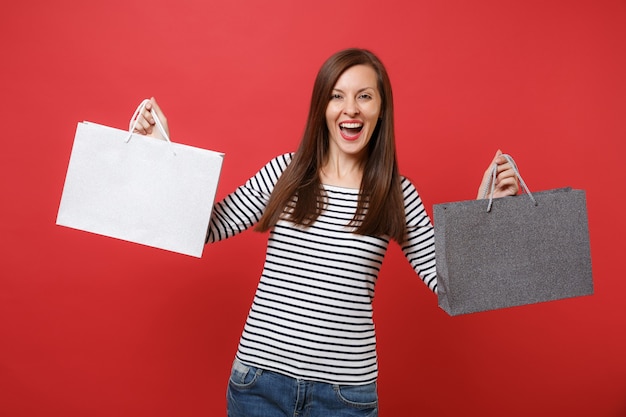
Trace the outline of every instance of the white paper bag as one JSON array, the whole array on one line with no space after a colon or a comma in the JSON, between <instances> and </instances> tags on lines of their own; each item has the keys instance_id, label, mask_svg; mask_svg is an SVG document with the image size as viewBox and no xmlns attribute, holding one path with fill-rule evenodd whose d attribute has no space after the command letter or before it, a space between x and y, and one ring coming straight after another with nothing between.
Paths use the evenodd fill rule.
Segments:
<instances>
[{"instance_id":1,"label":"white paper bag","mask_svg":"<svg viewBox=\"0 0 626 417\"><path fill-rule=\"evenodd\" d=\"M89 122L80 122L77 127L56 224L197 257L201 257L219 178L224 155L220 153L145 136Z\"/></svg>"}]
</instances>

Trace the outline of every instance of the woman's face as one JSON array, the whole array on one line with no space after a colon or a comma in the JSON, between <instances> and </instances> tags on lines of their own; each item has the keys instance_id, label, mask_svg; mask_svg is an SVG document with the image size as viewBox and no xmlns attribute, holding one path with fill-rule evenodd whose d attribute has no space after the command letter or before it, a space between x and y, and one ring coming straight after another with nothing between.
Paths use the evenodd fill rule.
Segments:
<instances>
[{"instance_id":1,"label":"woman's face","mask_svg":"<svg viewBox=\"0 0 626 417\"><path fill-rule=\"evenodd\" d=\"M338 79L332 91L326 111L326 121L329 132L330 146L330 154L341 153L352 156L361 157L376 127L381 111L382 99L378 89L377 74L371 66L365 65L357 65L347 69Z\"/></svg>"}]
</instances>

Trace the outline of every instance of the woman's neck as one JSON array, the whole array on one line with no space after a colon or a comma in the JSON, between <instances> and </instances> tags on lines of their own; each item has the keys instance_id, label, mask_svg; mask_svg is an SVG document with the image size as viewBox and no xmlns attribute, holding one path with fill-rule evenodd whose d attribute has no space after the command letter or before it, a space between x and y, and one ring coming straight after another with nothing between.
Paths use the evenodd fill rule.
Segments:
<instances>
[{"instance_id":1,"label":"woman's neck","mask_svg":"<svg viewBox=\"0 0 626 417\"><path fill-rule=\"evenodd\" d=\"M363 175L363 165L361 161L356 159L356 158L336 157L329 156L327 160L322 167L319 174L321 183L323 184L337 186L347 188L352 188L359 189Z\"/></svg>"}]
</instances>

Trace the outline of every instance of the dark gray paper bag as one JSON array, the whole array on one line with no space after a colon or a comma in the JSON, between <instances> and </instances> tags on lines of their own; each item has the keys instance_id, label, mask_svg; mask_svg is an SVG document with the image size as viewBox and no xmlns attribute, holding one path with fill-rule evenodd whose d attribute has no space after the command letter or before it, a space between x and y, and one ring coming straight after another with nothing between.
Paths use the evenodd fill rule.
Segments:
<instances>
[{"instance_id":1,"label":"dark gray paper bag","mask_svg":"<svg viewBox=\"0 0 626 417\"><path fill-rule=\"evenodd\" d=\"M434 205L434 220L439 306L452 316L593 294L593 287L585 191L568 188L532 193L534 200L525 195L495 199L489 202L489 212L487 200L475 200Z\"/></svg>"}]
</instances>

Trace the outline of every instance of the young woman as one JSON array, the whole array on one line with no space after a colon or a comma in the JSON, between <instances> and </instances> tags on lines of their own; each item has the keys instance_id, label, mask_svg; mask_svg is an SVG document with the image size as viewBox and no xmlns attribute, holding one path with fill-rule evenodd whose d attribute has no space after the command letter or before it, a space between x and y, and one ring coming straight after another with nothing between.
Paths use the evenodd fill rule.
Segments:
<instances>
[{"instance_id":1,"label":"young woman","mask_svg":"<svg viewBox=\"0 0 626 417\"><path fill-rule=\"evenodd\" d=\"M322 66L315 81L305 133L297 151L275 157L243 185L214 206L206 242L216 242L253 227L259 231L269 231L266 260L234 361L227 396L229 417L282 416L376 416L378 412L376 382L378 373L372 306L375 284L389 241L396 240L415 271L433 292L437 291L433 228L416 189L408 179L399 175L396 155L392 90L386 70L380 60L368 50L348 49L334 54ZM495 196L515 195L519 189L514 171L498 153L490 166L498 165ZM167 129L167 122L153 98L139 120L137 132L158 136L149 110L154 108ZM483 189L488 179L489 167L478 190Z\"/></svg>"}]
</instances>

